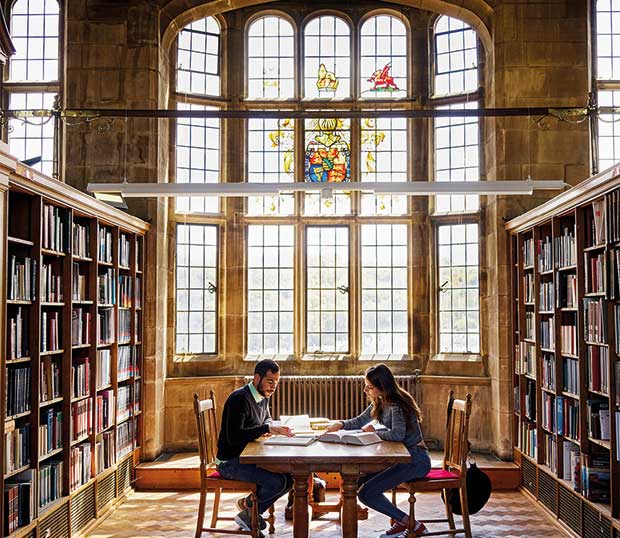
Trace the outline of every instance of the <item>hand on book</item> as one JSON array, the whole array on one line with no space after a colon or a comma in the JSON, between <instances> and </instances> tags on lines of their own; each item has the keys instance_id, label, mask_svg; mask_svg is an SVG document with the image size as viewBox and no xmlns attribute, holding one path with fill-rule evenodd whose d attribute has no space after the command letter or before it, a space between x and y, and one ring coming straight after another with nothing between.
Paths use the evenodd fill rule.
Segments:
<instances>
[{"instance_id":1,"label":"hand on book","mask_svg":"<svg viewBox=\"0 0 620 538\"><path fill-rule=\"evenodd\" d=\"M325 433L334 432L341 430L344 426L344 424L340 421L336 421L329 424L325 430Z\"/></svg>"},{"instance_id":2,"label":"hand on book","mask_svg":"<svg viewBox=\"0 0 620 538\"><path fill-rule=\"evenodd\" d=\"M293 437L294 435L291 429L287 426L282 426L271 424L269 426L269 433L276 435L282 435L288 437Z\"/></svg>"},{"instance_id":3,"label":"hand on book","mask_svg":"<svg viewBox=\"0 0 620 538\"><path fill-rule=\"evenodd\" d=\"M362 431L365 432L375 432L376 430L372 423L366 424L368 425L363 426Z\"/></svg>"}]
</instances>

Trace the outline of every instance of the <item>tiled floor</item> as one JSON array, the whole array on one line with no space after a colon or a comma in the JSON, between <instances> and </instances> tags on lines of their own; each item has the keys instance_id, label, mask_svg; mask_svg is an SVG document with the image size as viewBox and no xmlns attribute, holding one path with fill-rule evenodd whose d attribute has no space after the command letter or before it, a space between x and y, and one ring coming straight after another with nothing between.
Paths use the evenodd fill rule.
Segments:
<instances>
[{"instance_id":1,"label":"tiled floor","mask_svg":"<svg viewBox=\"0 0 620 538\"><path fill-rule=\"evenodd\" d=\"M185 492L140 492L134 494L91 534L92 538L192 538L195 530L198 494ZM560 538L567 535L542 509L518 492L496 492L482 511L472 517L472 530L474 538ZM423 494L418 496L417 511L419 515L431 518L443 515L443 506L437 494ZM371 512L369 519L359 523L359 538L376 538L388 525L387 519L382 515ZM328 516L311 522L310 533L312 537L337 538L341 537L339 524ZM292 523L284 520L283 513L285 501L281 499L276 505L276 533L273 538L294 538ZM236 496L226 495L221 510L233 510ZM407 502L406 493L398 495L401 507L406 510Z\"/></svg>"}]
</instances>

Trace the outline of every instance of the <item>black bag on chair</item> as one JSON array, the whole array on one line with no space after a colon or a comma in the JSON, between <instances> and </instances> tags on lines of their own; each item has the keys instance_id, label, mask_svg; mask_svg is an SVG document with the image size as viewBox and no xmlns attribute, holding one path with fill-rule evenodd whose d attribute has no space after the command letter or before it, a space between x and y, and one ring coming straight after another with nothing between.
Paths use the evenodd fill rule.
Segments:
<instances>
[{"instance_id":1,"label":"black bag on chair","mask_svg":"<svg viewBox=\"0 0 620 538\"><path fill-rule=\"evenodd\" d=\"M468 467L466 478L466 486L469 514L474 514L481 510L487 502L492 491L492 485L488 476L478 468L474 461ZM462 515L460 498L458 489L452 489L448 491L448 497L447 502L449 502L453 512L458 515Z\"/></svg>"}]
</instances>

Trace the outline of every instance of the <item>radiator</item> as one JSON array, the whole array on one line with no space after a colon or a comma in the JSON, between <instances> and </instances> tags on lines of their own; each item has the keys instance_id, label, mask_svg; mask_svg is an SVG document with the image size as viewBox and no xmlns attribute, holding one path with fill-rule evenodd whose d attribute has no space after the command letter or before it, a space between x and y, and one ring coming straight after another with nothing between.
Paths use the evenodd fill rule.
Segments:
<instances>
[{"instance_id":1,"label":"radiator","mask_svg":"<svg viewBox=\"0 0 620 538\"><path fill-rule=\"evenodd\" d=\"M358 415L366 408L369 402L364 392L364 376L282 376L275 392L271 399L271 413L275 420L283 415L307 414L313 417L324 417L330 419L337 419L350 418ZM418 397L418 373L414 375L395 376L399 385L409 392L420 403ZM253 379L248 376L247 381Z\"/></svg>"}]
</instances>

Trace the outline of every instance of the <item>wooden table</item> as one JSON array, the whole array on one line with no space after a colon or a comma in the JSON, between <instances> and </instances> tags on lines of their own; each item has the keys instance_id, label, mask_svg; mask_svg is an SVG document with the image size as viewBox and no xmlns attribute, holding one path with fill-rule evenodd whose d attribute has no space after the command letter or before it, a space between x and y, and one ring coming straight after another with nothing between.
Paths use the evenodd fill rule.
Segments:
<instances>
[{"instance_id":1,"label":"wooden table","mask_svg":"<svg viewBox=\"0 0 620 538\"><path fill-rule=\"evenodd\" d=\"M317 441L306 447L266 445L259 440L248 444L240 457L240 463L250 463L272 471L290 473L294 480L294 494L295 498L293 516L295 538L307 538L309 533L308 498L308 479L312 472L337 472L341 474L343 482L342 538L357 538L357 501L356 497L358 477L369 472L378 472L396 463L406 463L411 461L411 457L403 443L385 442L364 446L329 443Z\"/></svg>"}]
</instances>

